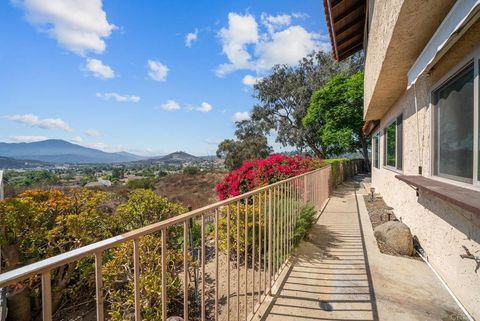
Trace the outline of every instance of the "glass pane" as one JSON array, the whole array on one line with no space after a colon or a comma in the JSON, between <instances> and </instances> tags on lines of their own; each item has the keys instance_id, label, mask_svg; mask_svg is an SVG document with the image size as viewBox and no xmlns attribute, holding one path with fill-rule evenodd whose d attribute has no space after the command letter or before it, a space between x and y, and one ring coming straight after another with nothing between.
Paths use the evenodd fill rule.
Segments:
<instances>
[{"instance_id":1,"label":"glass pane","mask_svg":"<svg viewBox=\"0 0 480 321\"><path fill-rule=\"evenodd\" d=\"M379 168L380 150L380 143L379 136L378 134L374 136L375 146L374 144L375 152L375 165L373 165L377 168Z\"/></svg>"},{"instance_id":2,"label":"glass pane","mask_svg":"<svg viewBox=\"0 0 480 321\"><path fill-rule=\"evenodd\" d=\"M474 107L473 100L474 96L473 79L473 68L469 68L438 90L436 94L437 118L437 167L438 175L462 181L471 182L473 177L473 123Z\"/></svg>"},{"instance_id":3,"label":"glass pane","mask_svg":"<svg viewBox=\"0 0 480 321\"><path fill-rule=\"evenodd\" d=\"M401 115L397 117L397 142L396 147L397 145L396 153L397 151L397 157L396 168L400 170L404 169L403 168L403 115Z\"/></svg>"},{"instance_id":4,"label":"glass pane","mask_svg":"<svg viewBox=\"0 0 480 321\"><path fill-rule=\"evenodd\" d=\"M386 165L391 166L395 166L396 156L396 122L394 122L387 128L386 133L387 144L386 145Z\"/></svg>"}]
</instances>

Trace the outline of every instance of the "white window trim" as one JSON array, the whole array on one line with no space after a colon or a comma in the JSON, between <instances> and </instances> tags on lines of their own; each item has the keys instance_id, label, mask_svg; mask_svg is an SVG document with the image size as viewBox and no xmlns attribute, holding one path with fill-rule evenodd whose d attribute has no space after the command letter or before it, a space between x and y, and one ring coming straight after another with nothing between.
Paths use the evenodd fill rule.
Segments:
<instances>
[{"instance_id":1,"label":"white window trim","mask_svg":"<svg viewBox=\"0 0 480 321\"><path fill-rule=\"evenodd\" d=\"M382 151L381 147L382 143L381 139L382 135L381 134L382 130L381 129L376 132L377 133L372 134L372 169L379 170L382 168L382 155L381 151ZM378 139L378 160L377 157L377 147L374 143L375 139L376 136ZM375 160L379 161L378 162L378 167L375 167Z\"/></svg>"},{"instance_id":2,"label":"white window trim","mask_svg":"<svg viewBox=\"0 0 480 321\"><path fill-rule=\"evenodd\" d=\"M479 133L480 129L479 116L479 107L480 85L479 81L480 55L480 48L479 46L452 68L431 87L429 91L430 103L429 102L430 112L430 126L431 130L430 141L430 165L429 178L430 178L457 186L475 190L480 190L480 186L479 173L480 169L478 165L480 148L479 143ZM464 182L435 175L434 171L436 159L435 146L435 133L436 127L435 110L437 107L433 104L432 99L434 92L437 90L460 72L473 60L474 78L474 120L473 155L473 178L472 183Z\"/></svg>"},{"instance_id":3,"label":"white window trim","mask_svg":"<svg viewBox=\"0 0 480 321\"><path fill-rule=\"evenodd\" d=\"M382 162L379 167L401 174L403 174L404 163L402 159L402 168L401 170L397 168L398 145L397 143L398 139L397 134L398 136L398 130L396 127L396 132L395 155L395 166L388 165L385 161L387 151L386 147L387 141L386 143L387 138L384 130L394 123L397 123L398 117L402 115L402 119L403 117L403 112L400 112L387 122L387 124L379 131L383 133L383 139L380 144L383 145L383 152L381 155ZM404 140L402 136L402 158L404 154L404 150L403 146ZM402 120L402 126L404 126L404 118ZM403 128L402 133L403 135L404 130ZM398 126L398 124L395 125Z\"/></svg>"}]
</instances>

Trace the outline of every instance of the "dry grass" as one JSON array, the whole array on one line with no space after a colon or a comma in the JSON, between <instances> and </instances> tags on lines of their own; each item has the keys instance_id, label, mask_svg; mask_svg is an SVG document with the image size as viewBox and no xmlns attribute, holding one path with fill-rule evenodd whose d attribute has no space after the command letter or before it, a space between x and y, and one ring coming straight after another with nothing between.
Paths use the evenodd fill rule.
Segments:
<instances>
[{"instance_id":1,"label":"dry grass","mask_svg":"<svg viewBox=\"0 0 480 321\"><path fill-rule=\"evenodd\" d=\"M194 209L199 208L218 201L215 190L215 185L219 183L225 174L226 173L210 172L202 172L194 175L184 174L174 174L163 177L159 181L155 186L155 192L160 195L174 202L179 203L185 206L191 205Z\"/></svg>"}]
</instances>

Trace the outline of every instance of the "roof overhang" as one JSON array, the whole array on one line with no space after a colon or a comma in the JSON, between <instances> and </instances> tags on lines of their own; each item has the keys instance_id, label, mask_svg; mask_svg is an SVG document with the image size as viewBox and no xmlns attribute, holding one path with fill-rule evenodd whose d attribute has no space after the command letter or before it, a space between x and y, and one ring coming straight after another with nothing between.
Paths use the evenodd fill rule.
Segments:
<instances>
[{"instance_id":1,"label":"roof overhang","mask_svg":"<svg viewBox=\"0 0 480 321\"><path fill-rule=\"evenodd\" d=\"M336 60L340 61L355 53L363 48L365 28L366 10L366 0L324 0L325 13L332 46L333 55Z\"/></svg>"}]
</instances>

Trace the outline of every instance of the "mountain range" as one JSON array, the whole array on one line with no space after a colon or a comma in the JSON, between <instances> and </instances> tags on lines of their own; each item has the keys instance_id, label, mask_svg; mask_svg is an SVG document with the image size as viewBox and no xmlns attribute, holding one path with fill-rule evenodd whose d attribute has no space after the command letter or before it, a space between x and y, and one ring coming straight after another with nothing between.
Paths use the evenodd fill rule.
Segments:
<instances>
[{"instance_id":1,"label":"mountain range","mask_svg":"<svg viewBox=\"0 0 480 321\"><path fill-rule=\"evenodd\" d=\"M164 156L152 157L145 157L126 152L105 152L97 149L85 147L62 140L55 139L51 139L37 142L25 143L0 143L0 168L13 168L43 166L48 165L48 163L58 164L71 163L83 164L102 163L124 163L129 162L144 161L152 163L161 163L171 165L180 165L186 163L194 163L203 161L203 158L194 156L181 151L172 153Z\"/></svg>"}]
</instances>

